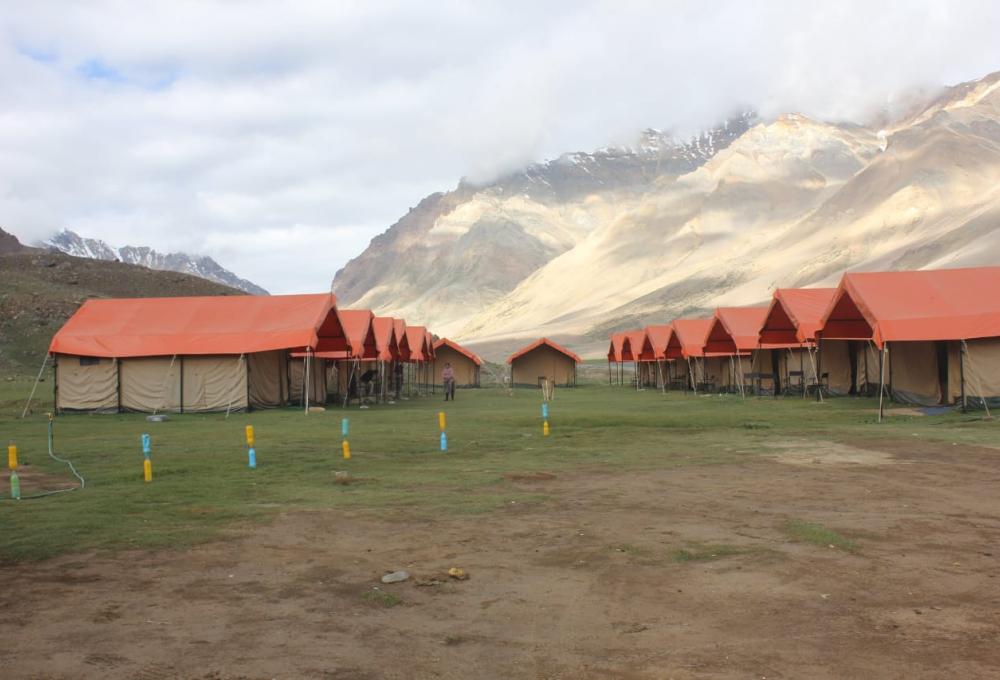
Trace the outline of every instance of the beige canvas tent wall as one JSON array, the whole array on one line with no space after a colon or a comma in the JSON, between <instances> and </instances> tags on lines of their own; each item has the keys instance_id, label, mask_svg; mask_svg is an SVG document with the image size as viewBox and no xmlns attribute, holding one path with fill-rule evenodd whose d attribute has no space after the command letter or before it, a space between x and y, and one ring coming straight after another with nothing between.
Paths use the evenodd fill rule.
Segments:
<instances>
[{"instance_id":1,"label":"beige canvas tent wall","mask_svg":"<svg viewBox=\"0 0 1000 680\"><path fill-rule=\"evenodd\" d=\"M469 388L480 388L480 376L482 360L474 353L455 342L443 337L434 343L434 358L431 364L431 371L436 386L443 386L443 381L441 375L445 364L449 363L454 373L456 387Z\"/></svg>"},{"instance_id":2,"label":"beige canvas tent wall","mask_svg":"<svg viewBox=\"0 0 1000 680\"><path fill-rule=\"evenodd\" d=\"M326 403L328 394L327 375L327 359L309 356L309 375L310 387L307 394L305 387L306 363L307 359L303 357L293 357L288 361L289 381L289 402L295 404L304 404L308 395L309 404L321 404Z\"/></svg>"},{"instance_id":3,"label":"beige canvas tent wall","mask_svg":"<svg viewBox=\"0 0 1000 680\"><path fill-rule=\"evenodd\" d=\"M506 362L510 365L510 377L511 385L517 387L539 387L543 378L548 380L557 386L570 387L576 386L576 374L577 364L582 360L575 353L545 338L541 338L511 355Z\"/></svg>"},{"instance_id":4,"label":"beige canvas tent wall","mask_svg":"<svg viewBox=\"0 0 1000 680\"><path fill-rule=\"evenodd\" d=\"M293 351L346 346L332 294L280 296L237 296L103 300L88 300L55 335L49 349L55 365L56 412L82 411L93 412L139 411L197 412L272 407L286 404L291 396L288 355Z\"/></svg>"}]
</instances>

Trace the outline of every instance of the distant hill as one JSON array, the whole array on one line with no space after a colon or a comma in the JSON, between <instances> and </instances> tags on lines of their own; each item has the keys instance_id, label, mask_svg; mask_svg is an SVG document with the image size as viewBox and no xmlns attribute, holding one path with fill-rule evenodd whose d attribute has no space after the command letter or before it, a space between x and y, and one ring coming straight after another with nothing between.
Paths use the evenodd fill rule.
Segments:
<instances>
[{"instance_id":1,"label":"distant hill","mask_svg":"<svg viewBox=\"0 0 1000 680\"><path fill-rule=\"evenodd\" d=\"M129 264L140 265L151 269L184 273L200 277L257 295L267 295L268 291L248 280L241 278L223 267L210 257L177 252L164 254L146 246L126 246L117 248L100 239L85 238L70 230L63 230L40 245L45 248L57 250L73 256L112 261L116 260Z\"/></svg>"},{"instance_id":2,"label":"distant hill","mask_svg":"<svg viewBox=\"0 0 1000 680\"><path fill-rule=\"evenodd\" d=\"M79 258L52 251L24 247L12 235L0 230L0 329L0 375L32 375L38 370L53 334L84 301L90 298L213 295L242 295L243 291L188 274L158 271L120 262Z\"/></svg>"},{"instance_id":3,"label":"distant hill","mask_svg":"<svg viewBox=\"0 0 1000 680\"><path fill-rule=\"evenodd\" d=\"M601 354L609 331L672 320L676 315L710 315L715 307L766 303L776 286L834 285L842 271L1000 265L1000 72L924 97L896 121L884 115L877 125L817 121L792 112L767 121L744 115L684 143L650 130L631 147L568 154L480 187L461 182L454 191L428 196L336 274L332 287L342 306L372 307L380 313L420 319L439 332L495 356L542 334L567 343L590 357Z\"/></svg>"}]
</instances>

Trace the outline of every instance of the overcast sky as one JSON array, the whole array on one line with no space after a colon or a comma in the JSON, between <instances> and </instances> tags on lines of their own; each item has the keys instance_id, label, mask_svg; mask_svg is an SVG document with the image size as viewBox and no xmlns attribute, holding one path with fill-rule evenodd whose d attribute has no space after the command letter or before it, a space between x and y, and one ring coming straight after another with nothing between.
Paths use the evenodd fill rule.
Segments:
<instances>
[{"instance_id":1,"label":"overcast sky","mask_svg":"<svg viewBox=\"0 0 1000 680\"><path fill-rule=\"evenodd\" d=\"M713 124L737 108L753 107L766 116L792 110L827 120L862 120L911 91L974 79L1000 68L1000 2L891 2L510 2L217 2L172 1L7 2L0 16L0 225L30 243L65 227L119 245L130 244L208 254L239 274L277 293L327 290L335 271L429 192L452 189L463 175L482 181L526 162L630 140L645 126L690 132Z\"/></svg>"}]
</instances>

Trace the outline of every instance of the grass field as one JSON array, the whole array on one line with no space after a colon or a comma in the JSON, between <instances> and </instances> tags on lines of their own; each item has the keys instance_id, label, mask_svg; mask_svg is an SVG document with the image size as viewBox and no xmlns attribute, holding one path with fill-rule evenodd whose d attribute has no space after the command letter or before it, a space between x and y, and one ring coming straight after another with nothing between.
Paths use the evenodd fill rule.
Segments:
<instances>
[{"instance_id":1,"label":"grass field","mask_svg":"<svg viewBox=\"0 0 1000 680\"><path fill-rule=\"evenodd\" d=\"M16 677L75 678L455 678L695 678L994 677L1000 661L1000 589L995 584L1000 526L998 424L978 413L919 416L901 408L877 425L874 401L860 399L805 400L664 394L596 384L558 391L551 409L552 435L543 439L538 391L462 390L453 404L430 396L364 409L304 414L296 409L237 414L182 415L154 425L141 415L61 416L55 420L55 451L74 461L88 488L35 500L0 500L0 666ZM46 456L46 386L31 417L19 419L30 380L0 382L0 440L16 440L21 452L24 495L73 483L65 468ZM142 483L141 433L153 435L153 483ZM248 470L243 437L248 422L257 430L258 470ZM341 460L340 420L350 417L352 460ZM438 451L437 412L447 411L449 452ZM382 585L381 574L402 568L413 575L403 583ZM454 582L446 571L457 565L472 577Z\"/></svg>"},{"instance_id":2,"label":"grass field","mask_svg":"<svg viewBox=\"0 0 1000 680\"><path fill-rule=\"evenodd\" d=\"M804 400L667 394L594 385L560 391L551 408L552 437L542 438L539 394L535 391L467 390L452 404L427 396L364 410L335 408L306 416L298 408L235 414L172 415L166 423L147 423L143 415L65 415L55 419L55 452L72 460L88 482L85 491L13 504L5 501L0 560L36 560L72 551L178 546L212 537L229 525L265 521L279 511L325 508L368 508L386 512L469 515L490 512L510 503L545 504L545 495L521 491L504 474L586 469L597 473L737 462L769 451L776 437L895 438L909 435L943 442L994 443L1000 429L977 414L936 417L893 417L881 425L874 423L874 402L856 399ZM46 456L46 392L28 419L19 419L29 382L0 383L0 441L16 441L21 453L23 495L74 483L65 466ZM141 433L152 434L154 482L142 483ZM248 423L256 428L258 470L248 470L243 432ZM352 460L342 461L340 427L342 416L350 419ZM447 410L449 453L438 451L437 412ZM336 483L335 471L348 471L351 484ZM24 469L47 473L34 485ZM0 497L10 496L5 475Z\"/></svg>"}]
</instances>

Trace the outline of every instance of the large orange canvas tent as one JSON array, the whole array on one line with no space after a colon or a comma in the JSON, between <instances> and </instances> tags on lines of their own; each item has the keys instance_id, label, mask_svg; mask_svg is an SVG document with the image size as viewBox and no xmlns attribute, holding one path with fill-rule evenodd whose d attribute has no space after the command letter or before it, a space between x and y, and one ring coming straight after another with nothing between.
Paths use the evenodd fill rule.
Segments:
<instances>
[{"instance_id":1,"label":"large orange canvas tent","mask_svg":"<svg viewBox=\"0 0 1000 680\"><path fill-rule=\"evenodd\" d=\"M378 351L374 321L375 317L371 310L351 310L343 309L339 311L348 344L348 351L336 362L337 384L336 392L342 405L347 405L354 398L363 399L375 396L377 387L374 377L364 382L362 378L370 369L368 364L377 361Z\"/></svg>"},{"instance_id":2,"label":"large orange canvas tent","mask_svg":"<svg viewBox=\"0 0 1000 680\"><path fill-rule=\"evenodd\" d=\"M507 362L510 366L510 382L513 387L540 387L544 378L554 386L572 387L576 386L577 372L577 364L582 361L580 357L568 349L544 337L523 347L508 357Z\"/></svg>"},{"instance_id":3,"label":"large orange canvas tent","mask_svg":"<svg viewBox=\"0 0 1000 680\"><path fill-rule=\"evenodd\" d=\"M395 330L394 321L391 317L375 317L372 322L375 336L376 348L377 353L376 358L381 361L396 361L400 359L400 351Z\"/></svg>"},{"instance_id":4,"label":"large orange canvas tent","mask_svg":"<svg viewBox=\"0 0 1000 680\"><path fill-rule=\"evenodd\" d=\"M703 388L708 383L704 362L704 344L714 319L676 319L671 322L671 332L666 349L666 358L671 361L671 383L686 389L690 388L697 390L700 384Z\"/></svg>"},{"instance_id":5,"label":"large orange canvas tent","mask_svg":"<svg viewBox=\"0 0 1000 680\"><path fill-rule=\"evenodd\" d=\"M429 346L427 329L423 326L415 326L407 325L406 332L410 354L408 362L409 375L407 383L411 392L415 389L418 394L427 389L429 377L427 367L431 359L431 350Z\"/></svg>"},{"instance_id":6,"label":"large orange canvas tent","mask_svg":"<svg viewBox=\"0 0 1000 680\"><path fill-rule=\"evenodd\" d=\"M609 384L614 384L616 379L619 385L624 383L624 362L623 353L627 335L623 332L620 332L611 334L608 353L609 373ZM615 363L615 368L612 373L611 363Z\"/></svg>"},{"instance_id":7,"label":"large orange canvas tent","mask_svg":"<svg viewBox=\"0 0 1000 680\"><path fill-rule=\"evenodd\" d=\"M748 388L758 393L778 394L787 384L782 370L785 351L803 348L803 343L787 337L779 341L761 342L761 331L771 310L769 306L754 307L723 307L716 310L714 321L706 340L705 350L706 356L724 356L729 364L729 372L722 371L724 376L722 387L730 391L743 391ZM797 379L796 386L801 387L803 382Z\"/></svg>"},{"instance_id":8,"label":"large orange canvas tent","mask_svg":"<svg viewBox=\"0 0 1000 680\"><path fill-rule=\"evenodd\" d=\"M921 404L967 402L970 397L987 402L1000 396L1000 281L1000 266L962 269L845 274L823 318L820 332L820 371L824 370L828 343L847 340L871 343L880 358L880 384L887 385L890 395L897 401Z\"/></svg>"},{"instance_id":9,"label":"large orange canvas tent","mask_svg":"<svg viewBox=\"0 0 1000 680\"><path fill-rule=\"evenodd\" d=\"M717 382L715 386L724 391L744 392L746 379L758 385L762 382L756 372L771 374L771 367L754 366L754 351L758 348L760 327L767 312L767 307L723 307L717 308L706 338L704 349L706 360L711 362L713 374Z\"/></svg>"},{"instance_id":10,"label":"large orange canvas tent","mask_svg":"<svg viewBox=\"0 0 1000 680\"><path fill-rule=\"evenodd\" d=\"M634 362L635 368L634 380L637 389L643 386L655 384L655 374L652 364L656 361L655 351L645 328L623 332L624 340L622 350L623 360Z\"/></svg>"},{"instance_id":11,"label":"large orange canvas tent","mask_svg":"<svg viewBox=\"0 0 1000 680\"><path fill-rule=\"evenodd\" d=\"M270 407L287 404L292 393L288 374L291 352L343 351L348 345L332 294L268 296L236 296L87 300L54 336L48 351L55 358L56 411L114 412L119 411L207 411Z\"/></svg>"},{"instance_id":12,"label":"large orange canvas tent","mask_svg":"<svg viewBox=\"0 0 1000 680\"><path fill-rule=\"evenodd\" d=\"M805 394L807 390L820 384L833 393L838 394L850 391L852 383L861 391L867 390L876 365L864 344L856 347L842 341L829 344L825 371L820 377L817 373L816 334L835 293L836 288L805 288L801 289L779 288L775 292L760 331L759 341L763 344L784 345L785 349L772 351L773 364L780 379L787 389ZM851 377L851 355L861 368L853 383ZM867 365L871 370L864 370Z\"/></svg>"},{"instance_id":13,"label":"large orange canvas tent","mask_svg":"<svg viewBox=\"0 0 1000 680\"><path fill-rule=\"evenodd\" d=\"M650 325L645 328L646 332L652 346L654 358L656 363L656 371L657 385L663 389L667 388L666 387L668 368L666 353L666 349L671 335L671 326L668 324Z\"/></svg>"},{"instance_id":14,"label":"large orange canvas tent","mask_svg":"<svg viewBox=\"0 0 1000 680\"><path fill-rule=\"evenodd\" d=\"M456 387L480 388L482 361L480 357L458 343L446 338L441 338L434 343L434 357L431 371L436 385L443 385L441 374L446 362L450 364L454 374Z\"/></svg>"}]
</instances>

